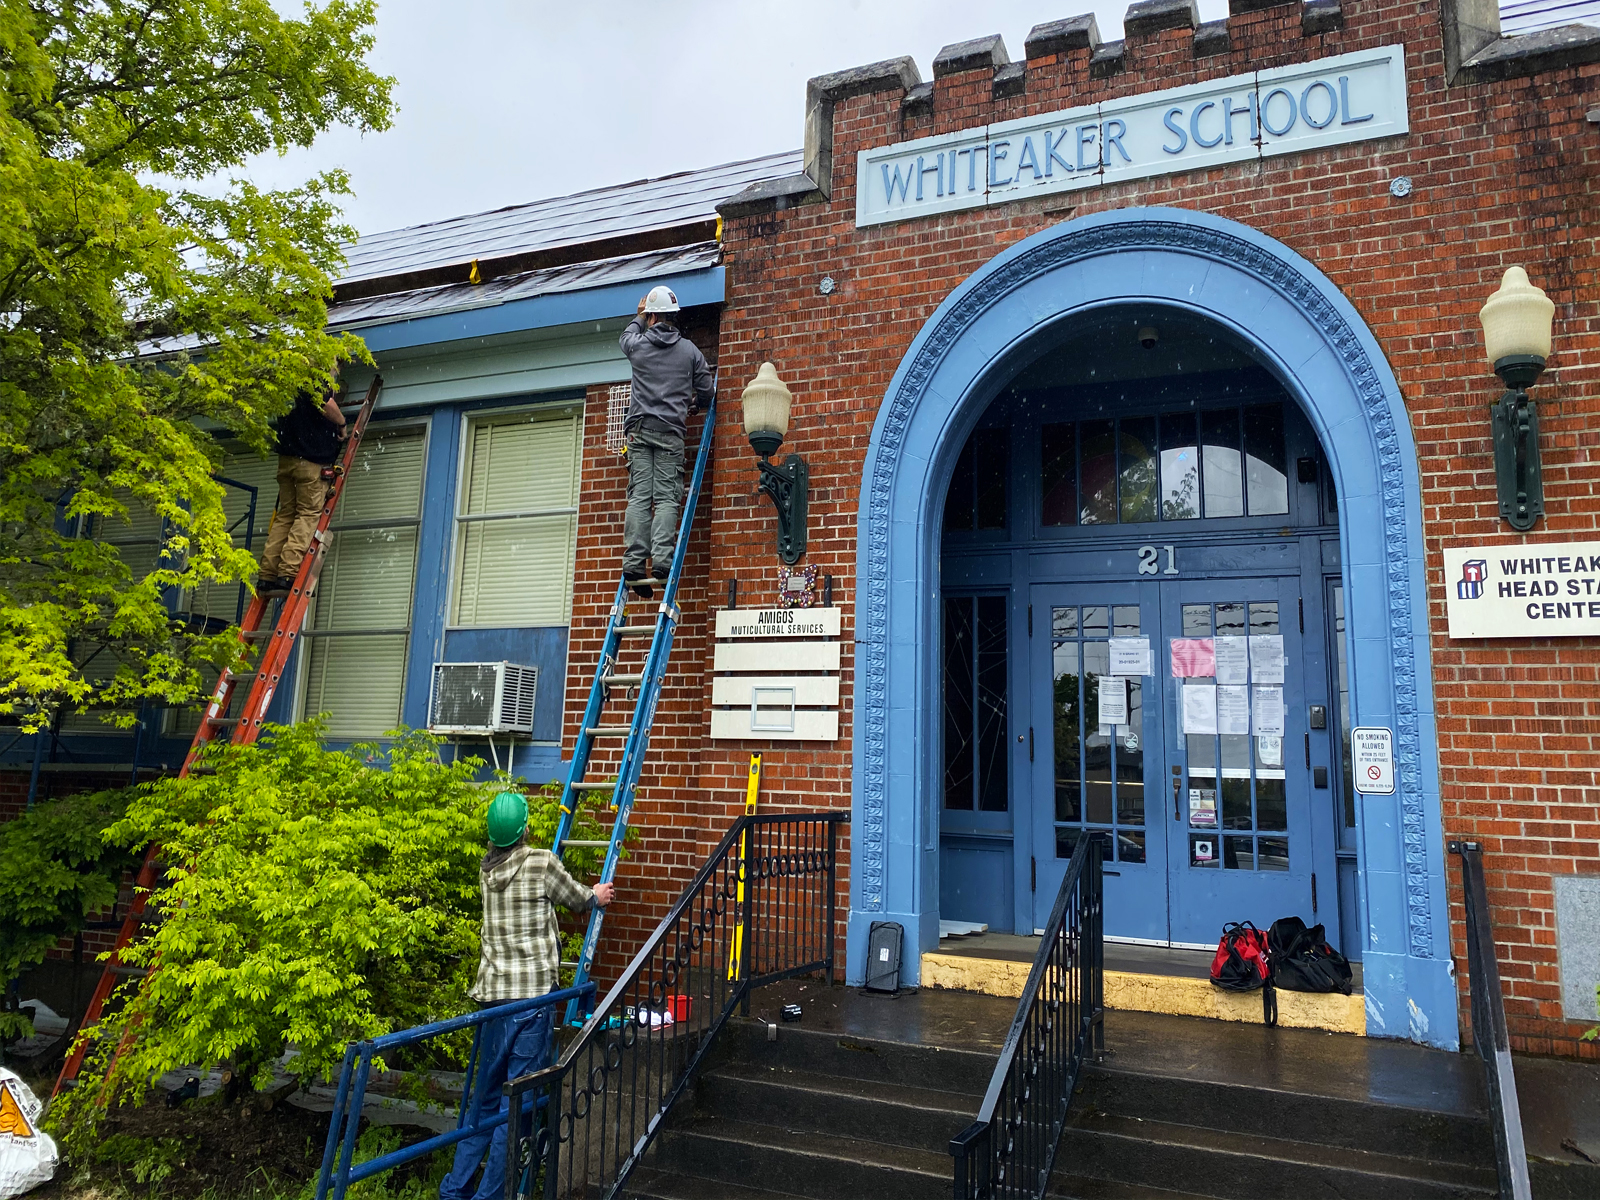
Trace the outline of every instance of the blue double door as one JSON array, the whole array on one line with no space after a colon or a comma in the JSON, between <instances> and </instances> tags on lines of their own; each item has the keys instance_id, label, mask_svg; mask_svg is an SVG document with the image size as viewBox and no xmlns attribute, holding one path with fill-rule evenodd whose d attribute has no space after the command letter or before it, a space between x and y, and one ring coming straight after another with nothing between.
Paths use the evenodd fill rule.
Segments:
<instances>
[{"instance_id":1,"label":"blue double door","mask_svg":"<svg viewBox=\"0 0 1600 1200\"><path fill-rule=\"evenodd\" d=\"M1032 895L1033 927L1042 927L1078 839L1096 834L1105 860L1106 932L1114 938L1155 944L1214 946L1225 921L1251 920L1263 929L1279 916L1295 915L1329 924L1330 941L1338 945L1334 806L1328 789L1329 683L1319 597L1302 595L1300 576L1031 585L1031 629L1025 640L1031 714L1029 778L1016 792L1018 825L1025 825L1032 854L1018 856L1017 895Z\"/></svg>"}]
</instances>

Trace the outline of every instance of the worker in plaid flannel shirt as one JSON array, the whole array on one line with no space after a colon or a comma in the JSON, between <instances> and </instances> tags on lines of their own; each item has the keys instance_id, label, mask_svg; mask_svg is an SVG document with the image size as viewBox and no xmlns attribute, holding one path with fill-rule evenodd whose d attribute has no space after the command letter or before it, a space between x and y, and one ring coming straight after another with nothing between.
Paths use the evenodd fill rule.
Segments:
<instances>
[{"instance_id":1,"label":"worker in plaid flannel shirt","mask_svg":"<svg viewBox=\"0 0 1600 1200\"><path fill-rule=\"evenodd\" d=\"M614 897L614 884L601 882L591 889L573 879L553 852L527 846L527 799L516 792L502 792L492 800L488 814L489 848L480 867L483 908L480 965L470 996L486 1008L555 991L559 981L559 930L555 907L584 911L595 905L606 907ZM474 1124L482 1124L508 1105L500 1090L505 1082L550 1064L554 1007L546 1006L484 1023L474 1098ZM474 1196L479 1200L500 1196L503 1183L506 1127L503 1123L492 1131L458 1142L454 1165L440 1186L440 1200L467 1200L469 1183L481 1160L485 1171Z\"/></svg>"}]
</instances>

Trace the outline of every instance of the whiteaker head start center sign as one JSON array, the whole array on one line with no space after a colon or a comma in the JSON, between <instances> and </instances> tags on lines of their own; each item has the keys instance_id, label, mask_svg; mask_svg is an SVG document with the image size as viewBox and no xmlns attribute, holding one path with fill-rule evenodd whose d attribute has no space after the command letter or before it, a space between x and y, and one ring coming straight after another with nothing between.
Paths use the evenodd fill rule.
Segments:
<instances>
[{"instance_id":1,"label":"whiteaker head start center sign","mask_svg":"<svg viewBox=\"0 0 1600 1200\"><path fill-rule=\"evenodd\" d=\"M1393 45L1006 122L862 151L857 158L857 226L867 226L1109 183L1404 134L1409 130L1403 46Z\"/></svg>"},{"instance_id":2,"label":"whiteaker head start center sign","mask_svg":"<svg viewBox=\"0 0 1600 1200\"><path fill-rule=\"evenodd\" d=\"M1600 542L1517 544L1449 548L1444 550L1445 592L1449 631L1451 638L1484 638L1586 636L1600 634Z\"/></svg>"}]
</instances>

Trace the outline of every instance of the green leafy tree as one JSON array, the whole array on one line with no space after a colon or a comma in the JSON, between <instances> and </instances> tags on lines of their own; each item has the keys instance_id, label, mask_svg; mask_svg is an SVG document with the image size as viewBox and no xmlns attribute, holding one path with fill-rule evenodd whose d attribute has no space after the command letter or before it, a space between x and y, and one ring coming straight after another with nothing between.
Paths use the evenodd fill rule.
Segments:
<instances>
[{"instance_id":1,"label":"green leafy tree","mask_svg":"<svg viewBox=\"0 0 1600 1200\"><path fill-rule=\"evenodd\" d=\"M403 730L392 744L328 751L319 721L271 728L259 745L218 749L214 773L142 784L105 839L126 846L158 843L171 867L171 883L151 899L162 919L125 954L131 962L159 966L148 978L124 985L127 1002L102 1024L89 1067L57 1126L81 1146L107 1095L138 1097L161 1073L184 1065L230 1063L246 1083L263 1085L287 1048L289 1072L302 1080L331 1077L350 1041L450 1017L473 1008L466 994L478 967L481 906L478 869L486 846L485 812L491 795L506 782L477 783L481 759L441 763L436 738ZM557 798L548 790L530 797L530 841L537 846L553 831ZM583 815L576 837L601 837L593 819ZM597 851L570 865L579 875L598 866ZM441 1048L447 1059L470 1046L470 1037ZM110 1049L123 1045L112 1068Z\"/></svg>"},{"instance_id":2,"label":"green leafy tree","mask_svg":"<svg viewBox=\"0 0 1600 1200\"><path fill-rule=\"evenodd\" d=\"M0 928L0 988L28 967L38 964L59 939L79 932L91 914L112 908L122 875L137 859L130 849L105 843L101 831L121 816L128 800L125 790L79 794L39 805L17 819L0 823ZM0 1039L24 1036L32 1031L18 1014L0 1012Z\"/></svg>"},{"instance_id":3,"label":"green leafy tree","mask_svg":"<svg viewBox=\"0 0 1600 1200\"><path fill-rule=\"evenodd\" d=\"M137 700L182 701L196 694L202 665L232 653L231 638L176 623L168 601L186 588L247 578L254 564L231 544L213 471L220 459L219 433L265 451L271 419L287 410L298 390L323 383L338 358L367 358L360 340L325 332L330 279L353 232L341 223L337 202L349 181L335 170L284 191L263 190L236 176L254 154L306 146L335 124L380 131L390 124L392 81L369 69L374 0L307 0L299 17L280 16L269 0L0 0L0 710L37 729L64 706L125 711ZM130 564L95 534L132 516L161 521L162 549L146 563ZM85 645L111 652L116 671L82 671Z\"/></svg>"}]
</instances>

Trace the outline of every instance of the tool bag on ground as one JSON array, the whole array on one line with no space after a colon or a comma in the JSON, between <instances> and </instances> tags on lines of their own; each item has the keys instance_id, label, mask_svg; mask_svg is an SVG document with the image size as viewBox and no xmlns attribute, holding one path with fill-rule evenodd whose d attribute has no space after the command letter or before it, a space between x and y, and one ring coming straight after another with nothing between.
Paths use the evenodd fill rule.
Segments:
<instances>
[{"instance_id":1,"label":"tool bag on ground","mask_svg":"<svg viewBox=\"0 0 1600 1200\"><path fill-rule=\"evenodd\" d=\"M1319 924L1308 929L1300 918L1291 916L1274 921L1266 938L1273 979L1277 986L1291 991L1351 994L1353 975L1350 965L1344 956L1326 943L1324 925Z\"/></svg>"},{"instance_id":2,"label":"tool bag on ground","mask_svg":"<svg viewBox=\"0 0 1600 1200\"><path fill-rule=\"evenodd\" d=\"M1215 985L1231 991L1252 991L1265 985L1270 976L1267 937L1250 922L1226 923L1211 967L1210 978Z\"/></svg>"},{"instance_id":3,"label":"tool bag on ground","mask_svg":"<svg viewBox=\"0 0 1600 1200\"><path fill-rule=\"evenodd\" d=\"M1230 991L1244 992L1261 988L1263 995L1263 1020L1269 1027L1277 1024L1277 1008L1267 937L1249 921L1226 923L1210 972L1212 984Z\"/></svg>"}]
</instances>

